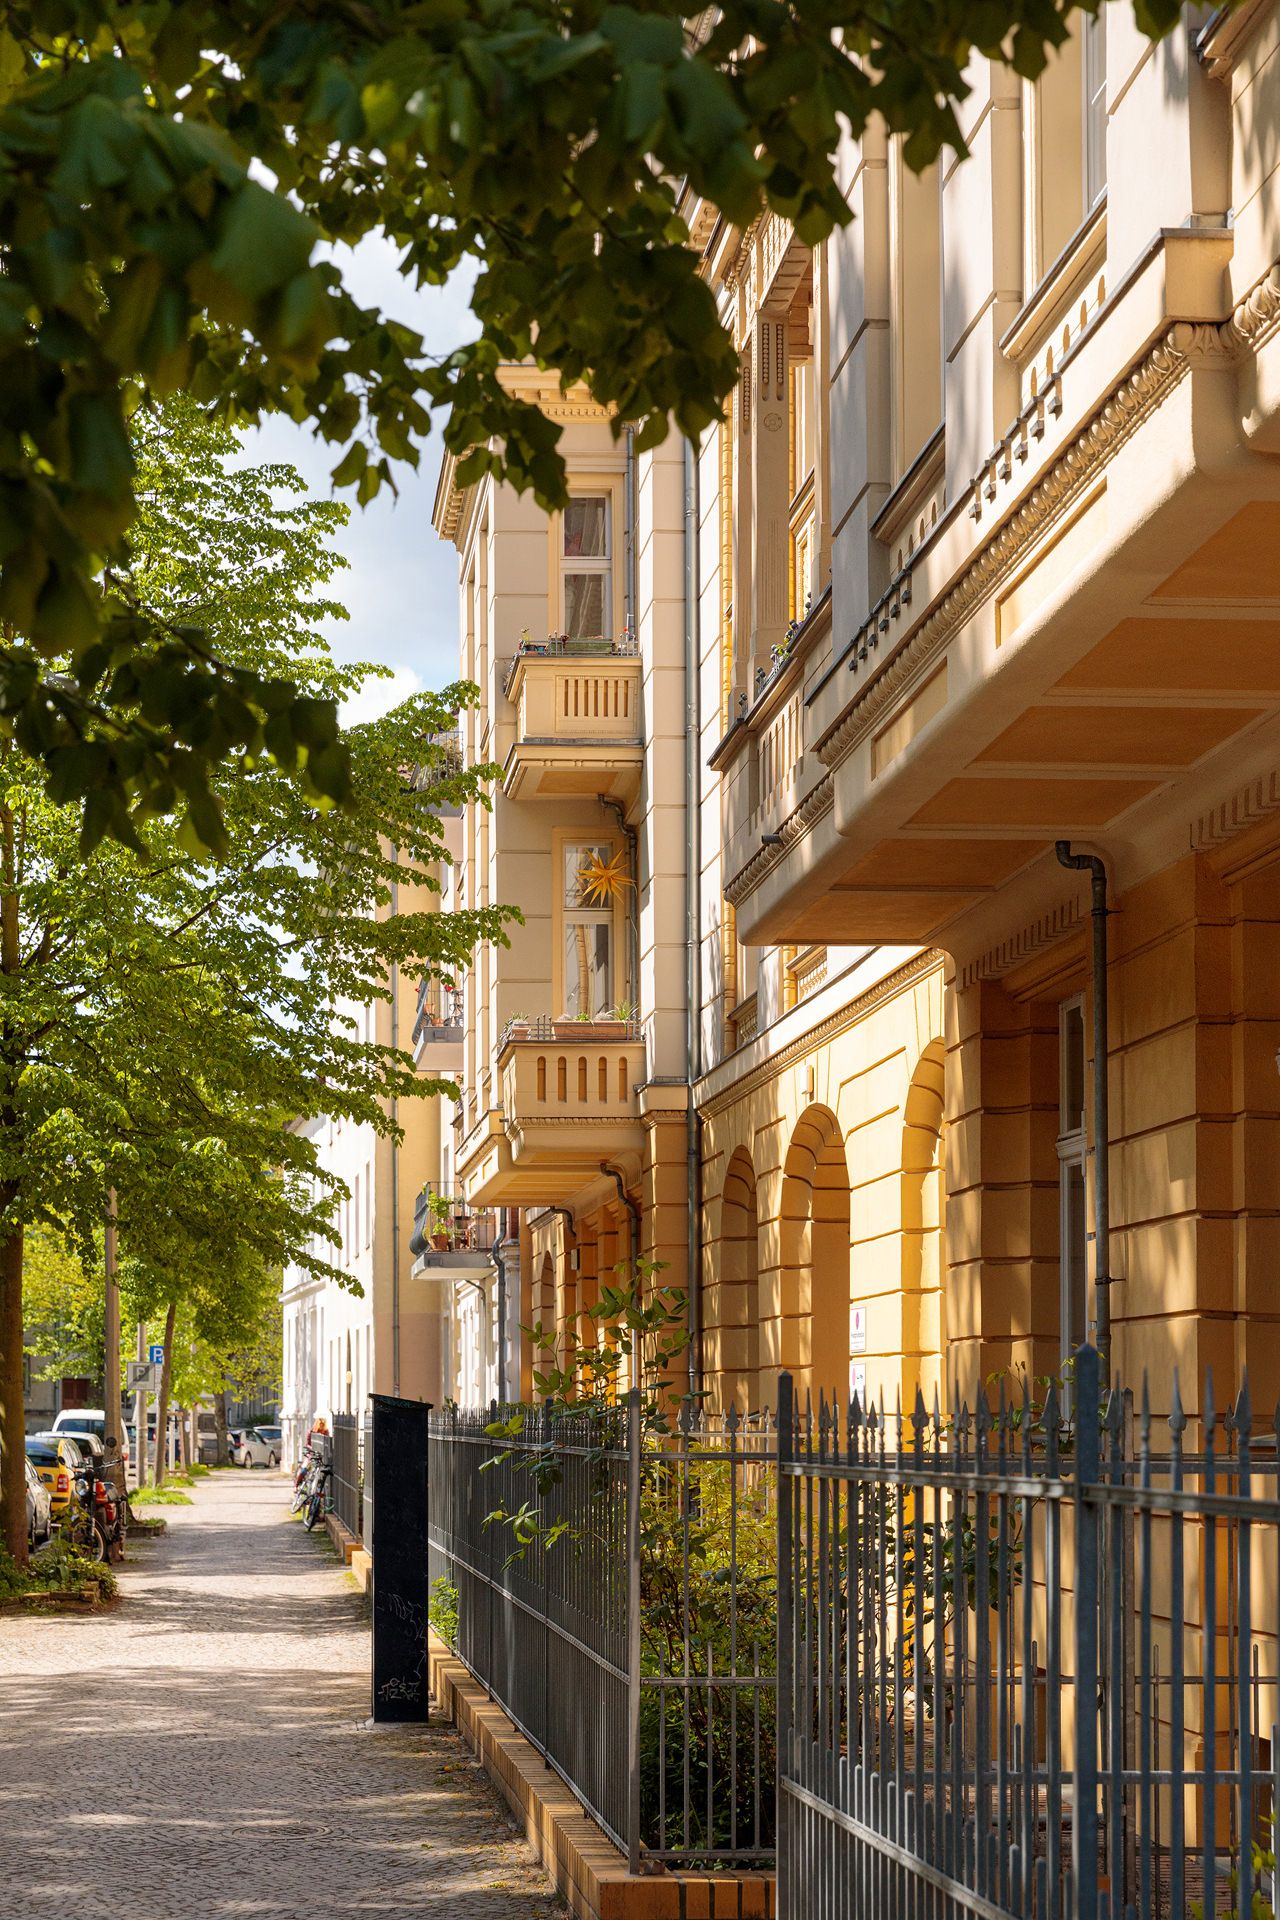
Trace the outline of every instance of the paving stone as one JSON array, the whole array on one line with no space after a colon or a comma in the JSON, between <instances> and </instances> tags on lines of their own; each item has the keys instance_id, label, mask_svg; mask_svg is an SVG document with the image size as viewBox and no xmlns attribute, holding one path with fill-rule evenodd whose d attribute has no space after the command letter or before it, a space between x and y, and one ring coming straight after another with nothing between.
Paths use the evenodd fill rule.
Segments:
<instances>
[{"instance_id":1,"label":"paving stone","mask_svg":"<svg viewBox=\"0 0 1280 1920\"><path fill-rule=\"evenodd\" d=\"M196 1489L192 1508L167 1508L168 1536L137 1548L120 1571L124 1602L105 1616L0 1617L0 1920L331 1920L351 1915L387 1920L561 1920L564 1910L463 1741L448 1727L374 1729L369 1725L367 1605L323 1541L288 1519L284 1478L262 1472L212 1475Z\"/></svg>"}]
</instances>

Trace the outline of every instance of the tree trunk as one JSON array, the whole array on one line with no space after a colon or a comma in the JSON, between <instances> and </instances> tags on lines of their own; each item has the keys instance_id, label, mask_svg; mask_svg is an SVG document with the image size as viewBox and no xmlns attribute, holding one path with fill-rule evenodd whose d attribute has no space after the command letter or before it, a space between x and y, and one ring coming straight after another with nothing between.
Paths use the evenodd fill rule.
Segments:
<instances>
[{"instance_id":1,"label":"tree trunk","mask_svg":"<svg viewBox=\"0 0 1280 1920\"><path fill-rule=\"evenodd\" d=\"M24 1232L17 1226L0 1245L0 1541L21 1567L28 1564L28 1541L26 1505L22 1287Z\"/></svg>"},{"instance_id":2,"label":"tree trunk","mask_svg":"<svg viewBox=\"0 0 1280 1920\"><path fill-rule=\"evenodd\" d=\"M164 1336L164 1352L157 1405L156 1428L156 1447L154 1485L159 1488L164 1482L167 1470L167 1432L171 1375L171 1356L176 1314L176 1301L171 1300L167 1309Z\"/></svg>"},{"instance_id":3,"label":"tree trunk","mask_svg":"<svg viewBox=\"0 0 1280 1920\"><path fill-rule=\"evenodd\" d=\"M189 1441L188 1417L186 1408L178 1408L176 1415L179 1466L185 1471L191 1465Z\"/></svg>"},{"instance_id":4,"label":"tree trunk","mask_svg":"<svg viewBox=\"0 0 1280 1920\"><path fill-rule=\"evenodd\" d=\"M227 1407L227 1394L225 1389L214 1394L214 1414L216 1438L216 1462L218 1466L226 1466L230 1464L230 1454L228 1438Z\"/></svg>"},{"instance_id":5,"label":"tree trunk","mask_svg":"<svg viewBox=\"0 0 1280 1920\"><path fill-rule=\"evenodd\" d=\"M124 1424L120 1378L122 1337L120 1296L117 1278L116 1190L113 1186L109 1191L105 1239L105 1282L103 1400L105 1420L104 1436L115 1435L118 1441L123 1438Z\"/></svg>"}]
</instances>

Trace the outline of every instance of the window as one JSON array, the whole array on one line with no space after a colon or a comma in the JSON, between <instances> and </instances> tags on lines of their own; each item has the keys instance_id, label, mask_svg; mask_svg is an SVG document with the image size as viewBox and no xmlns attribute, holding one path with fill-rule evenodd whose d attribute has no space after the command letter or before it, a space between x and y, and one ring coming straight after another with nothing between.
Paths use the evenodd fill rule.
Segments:
<instances>
[{"instance_id":1,"label":"window","mask_svg":"<svg viewBox=\"0 0 1280 1920\"><path fill-rule=\"evenodd\" d=\"M1068 1358L1092 1334L1092 1321L1088 1261L1087 1185L1086 1180L1087 1131L1085 1113L1086 1066L1084 1008L1079 996L1059 1007L1059 1132L1057 1142L1059 1170L1059 1198L1060 1324L1063 1359Z\"/></svg>"},{"instance_id":2,"label":"window","mask_svg":"<svg viewBox=\"0 0 1280 1920\"><path fill-rule=\"evenodd\" d=\"M1031 90L1029 122L1033 130L1033 178L1030 183L1030 279L1037 284L1069 246L1081 225L1105 199L1107 115L1106 86L1106 22L1100 17L1086 16L1062 47L1053 52L1044 71Z\"/></svg>"},{"instance_id":3,"label":"window","mask_svg":"<svg viewBox=\"0 0 1280 1920\"><path fill-rule=\"evenodd\" d=\"M1083 89L1084 143L1084 213L1090 214L1103 197L1106 189L1106 21L1100 11L1096 16L1084 15Z\"/></svg>"},{"instance_id":4,"label":"window","mask_svg":"<svg viewBox=\"0 0 1280 1920\"><path fill-rule=\"evenodd\" d=\"M613 954L614 934L614 902L589 883L592 870L615 862L619 851L610 843L569 842L562 847L563 875L562 905L564 1014L568 1017L606 1015L615 1003Z\"/></svg>"},{"instance_id":5,"label":"window","mask_svg":"<svg viewBox=\"0 0 1280 1920\"><path fill-rule=\"evenodd\" d=\"M561 631L572 639L612 637L612 569L610 532L611 502L609 494L585 494L571 498L562 515L561 586Z\"/></svg>"},{"instance_id":6,"label":"window","mask_svg":"<svg viewBox=\"0 0 1280 1920\"><path fill-rule=\"evenodd\" d=\"M894 141L890 214L892 276L893 412L892 435L893 477L897 481L913 464L943 423L941 172L936 163L918 175L904 163L900 138Z\"/></svg>"}]
</instances>

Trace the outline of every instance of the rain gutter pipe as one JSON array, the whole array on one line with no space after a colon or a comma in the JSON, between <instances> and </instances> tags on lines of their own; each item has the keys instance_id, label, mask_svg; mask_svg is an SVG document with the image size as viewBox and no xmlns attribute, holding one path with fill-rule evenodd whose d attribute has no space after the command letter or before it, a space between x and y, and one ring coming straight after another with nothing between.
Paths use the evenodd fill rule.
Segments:
<instances>
[{"instance_id":1,"label":"rain gutter pipe","mask_svg":"<svg viewBox=\"0 0 1280 1920\"><path fill-rule=\"evenodd\" d=\"M1065 868L1090 873L1091 883L1093 1058L1094 1210L1096 1341L1103 1363L1104 1378L1109 1376L1111 1337L1109 1233L1109 1041L1107 959L1108 880L1105 862L1095 854L1072 853L1070 841L1060 840L1054 844L1058 862Z\"/></svg>"}]
</instances>

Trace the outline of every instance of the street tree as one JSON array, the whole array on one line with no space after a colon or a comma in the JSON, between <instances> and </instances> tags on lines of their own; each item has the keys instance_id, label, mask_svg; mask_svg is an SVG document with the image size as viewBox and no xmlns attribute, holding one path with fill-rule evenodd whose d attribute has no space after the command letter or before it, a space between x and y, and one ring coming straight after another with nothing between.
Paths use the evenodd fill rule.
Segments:
<instances>
[{"instance_id":1,"label":"street tree","mask_svg":"<svg viewBox=\"0 0 1280 1920\"><path fill-rule=\"evenodd\" d=\"M330 695L223 650L202 619L175 621L143 595L129 555L139 480L126 420L139 395L188 389L231 422L282 410L335 448L334 480L365 503L419 455L433 405L450 409L445 435L469 479L489 466L551 506L565 497L557 426L503 387L500 363L532 356L567 384L581 379L645 448L676 424L694 436L719 416L737 376L736 354L689 243L684 194L701 196L741 229L771 210L813 243L851 217L836 174L838 140L879 114L915 168L964 143L957 112L976 55L1033 76L1066 37L1074 0L729 1L693 16L660 0L496 0L482 8L380 0L9 0L0 29L0 483L0 711L67 800L83 805L86 844L177 805L212 848L224 835L213 768L230 758L294 768L308 797L346 802L355 780ZM410 280L438 283L470 259L480 338L446 353L354 298L327 243L353 243L372 232L389 237ZM1175 0L1133 0L1139 27L1159 36L1180 17Z\"/></svg>"},{"instance_id":2,"label":"street tree","mask_svg":"<svg viewBox=\"0 0 1280 1920\"><path fill-rule=\"evenodd\" d=\"M0 740L0 1442L4 1461L22 1456L22 1267L26 1230L47 1224L90 1261L109 1188L116 1192L120 1254L154 1279L159 1312L194 1273L224 1307L292 1260L314 1274L348 1280L331 1259L334 1205L347 1189L317 1166L314 1143L289 1121L321 1111L391 1136L395 1101L453 1089L417 1076L410 1056L378 1042L364 1011L390 994L393 969L415 980L464 972L478 942L503 938L503 911L434 912L445 847L438 805L483 798L487 769L462 771L446 739L471 688L418 697L342 735L352 771L351 802L340 812L319 807L275 760L215 772L216 798L233 830L222 858L206 854L197 824L159 815L136 850L109 838L84 862L73 813L48 795L40 768L13 743ZM308 502L289 469L236 467L237 437L180 396L134 422L140 501L131 576L175 627L198 611L225 657L274 678L286 660L309 699L344 700L361 681L361 670L337 666L317 631L334 567L332 504ZM4 1542L20 1558L25 1548L21 1477L4 1473L0 1503ZM234 1346L247 1316L230 1314L203 1333L212 1345Z\"/></svg>"}]
</instances>

